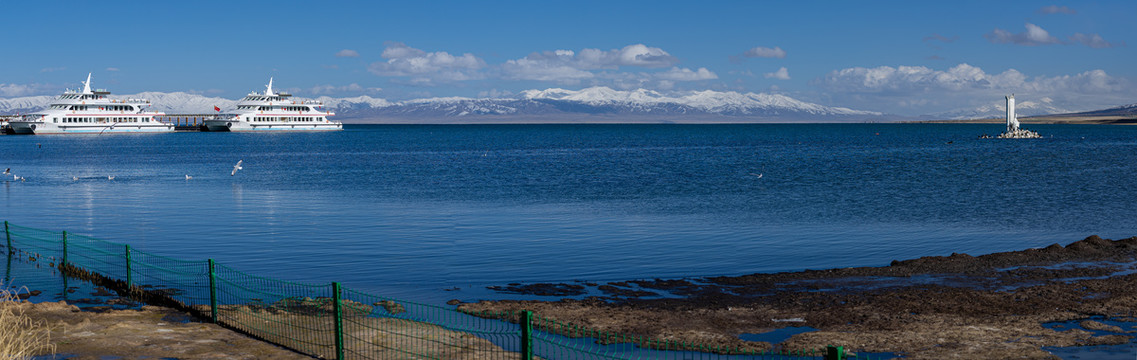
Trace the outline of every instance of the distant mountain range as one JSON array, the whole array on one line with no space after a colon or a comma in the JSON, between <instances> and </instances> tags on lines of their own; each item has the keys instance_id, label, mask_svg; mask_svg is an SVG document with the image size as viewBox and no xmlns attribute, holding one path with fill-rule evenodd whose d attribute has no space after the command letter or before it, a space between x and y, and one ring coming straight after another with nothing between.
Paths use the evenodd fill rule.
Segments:
<instances>
[{"instance_id":1,"label":"distant mountain range","mask_svg":"<svg viewBox=\"0 0 1137 360\"><path fill-rule=\"evenodd\" d=\"M337 113L337 119L355 123L376 122L452 123L459 122L604 122L626 121L635 122L847 122L884 121L887 115L877 112L825 106L801 101L780 94L697 91L668 95L645 89L624 91L601 87L578 90L552 89L525 91L511 98L431 98L392 102L384 99L365 96L343 98L317 97L327 108ZM153 110L169 113L211 113L215 105L225 110L234 108L237 100L182 93L145 92L132 95L113 96L117 98L145 98L151 101ZM0 99L0 114L25 113L45 108L53 97L47 96Z\"/></svg>"},{"instance_id":2,"label":"distant mountain range","mask_svg":"<svg viewBox=\"0 0 1137 360\"><path fill-rule=\"evenodd\" d=\"M601 86L579 90L553 89L528 90L507 98L472 98L452 97L394 101L366 96L336 98L325 96L315 98L337 114L336 119L350 123L403 123L594 122L735 122L887 122L914 118L839 107L832 107L801 101L781 94L725 92L712 90L679 92L668 94L643 89L623 91ZM132 95L111 96L115 98L142 98L151 100L154 110L169 113L212 113L215 106L225 110L234 109L237 100L178 92L144 92ZM1001 118L1005 116L1005 107L1001 102L976 108L926 115L918 118L956 120ZM27 113L48 107L52 95L0 99L0 114ZM1055 106L1048 97L1037 101L1023 101L1016 104L1016 111L1020 117L1062 114L1069 114L1068 110ZM1101 116L1105 114L1135 115L1137 104L1108 109L1070 114L1083 116Z\"/></svg>"},{"instance_id":3,"label":"distant mountain range","mask_svg":"<svg viewBox=\"0 0 1137 360\"><path fill-rule=\"evenodd\" d=\"M946 120L963 120L978 119L1005 118L1006 114L1006 108L1005 103L999 102L970 109L963 109L934 114L925 117ZM1055 106L1049 98L1042 98L1041 101L1022 101L1016 103L1015 108L1017 117L1025 117L1064 113L1069 113L1069 110Z\"/></svg>"},{"instance_id":4,"label":"distant mountain range","mask_svg":"<svg viewBox=\"0 0 1137 360\"><path fill-rule=\"evenodd\" d=\"M1072 113L1048 114L1048 116L1059 117L1132 117L1137 118L1137 103L1105 109Z\"/></svg>"}]
</instances>

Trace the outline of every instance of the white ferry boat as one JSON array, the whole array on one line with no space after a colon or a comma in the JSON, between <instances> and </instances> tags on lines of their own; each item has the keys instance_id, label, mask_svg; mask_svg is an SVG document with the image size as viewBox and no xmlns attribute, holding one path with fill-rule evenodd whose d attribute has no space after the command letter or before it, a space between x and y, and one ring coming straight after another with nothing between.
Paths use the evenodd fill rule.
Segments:
<instances>
[{"instance_id":1,"label":"white ferry boat","mask_svg":"<svg viewBox=\"0 0 1137 360\"><path fill-rule=\"evenodd\" d=\"M336 114L323 109L323 103L313 100L291 99L291 94L283 93L274 93L272 86L272 77L269 82L264 93L252 92L236 104L236 110L231 114L220 115L212 119L207 119L205 123L209 131L331 131L343 129L341 122L332 121L327 118Z\"/></svg>"},{"instance_id":2,"label":"white ferry boat","mask_svg":"<svg viewBox=\"0 0 1137 360\"><path fill-rule=\"evenodd\" d=\"M104 89L90 90L91 73L83 84L82 91L67 90L53 101L48 108L9 121L11 132L18 134L90 134L113 133L143 133L174 132L174 125L163 123L154 118L165 114L146 110L151 107L150 101L143 99L109 99L110 92Z\"/></svg>"}]
</instances>

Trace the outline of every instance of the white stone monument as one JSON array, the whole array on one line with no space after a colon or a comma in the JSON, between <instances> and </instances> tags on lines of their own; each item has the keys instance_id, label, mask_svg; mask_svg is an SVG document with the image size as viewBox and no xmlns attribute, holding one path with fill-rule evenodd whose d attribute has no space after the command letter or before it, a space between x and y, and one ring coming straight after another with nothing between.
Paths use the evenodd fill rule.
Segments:
<instances>
[{"instance_id":1,"label":"white stone monument","mask_svg":"<svg viewBox=\"0 0 1137 360\"><path fill-rule=\"evenodd\" d=\"M1004 97L1006 98L1006 124L1007 128L1005 132L999 135L998 138L1041 138L1041 135L1036 132L1020 128L1020 124L1017 119L1015 112L1015 99L1013 94Z\"/></svg>"}]
</instances>

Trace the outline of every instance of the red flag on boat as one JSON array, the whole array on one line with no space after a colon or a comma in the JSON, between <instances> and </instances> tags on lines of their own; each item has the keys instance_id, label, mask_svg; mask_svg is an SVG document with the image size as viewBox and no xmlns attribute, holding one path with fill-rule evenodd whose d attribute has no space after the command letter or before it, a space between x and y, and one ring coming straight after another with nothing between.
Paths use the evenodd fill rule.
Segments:
<instances>
[{"instance_id":1,"label":"red flag on boat","mask_svg":"<svg viewBox=\"0 0 1137 360\"><path fill-rule=\"evenodd\" d=\"M219 112L221 109L219 107L215 106L214 109Z\"/></svg>"}]
</instances>

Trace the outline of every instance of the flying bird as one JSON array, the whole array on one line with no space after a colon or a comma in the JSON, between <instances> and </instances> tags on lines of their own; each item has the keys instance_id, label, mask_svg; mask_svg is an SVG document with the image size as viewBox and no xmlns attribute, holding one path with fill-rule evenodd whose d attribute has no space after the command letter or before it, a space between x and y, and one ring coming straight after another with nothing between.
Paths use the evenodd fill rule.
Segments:
<instances>
[{"instance_id":1,"label":"flying bird","mask_svg":"<svg viewBox=\"0 0 1137 360\"><path fill-rule=\"evenodd\" d=\"M758 174L752 173L749 174L758 178L762 178L763 176L763 174L759 173Z\"/></svg>"},{"instance_id":2,"label":"flying bird","mask_svg":"<svg viewBox=\"0 0 1137 360\"><path fill-rule=\"evenodd\" d=\"M231 173L231 176L234 176L237 171L243 169L241 166L243 160L239 160L234 167Z\"/></svg>"},{"instance_id":3,"label":"flying bird","mask_svg":"<svg viewBox=\"0 0 1137 360\"><path fill-rule=\"evenodd\" d=\"M189 180L193 178L191 176L187 174L186 176L185 174L185 180Z\"/></svg>"},{"instance_id":4,"label":"flying bird","mask_svg":"<svg viewBox=\"0 0 1137 360\"><path fill-rule=\"evenodd\" d=\"M109 179L107 180L114 180L115 178L115 176L111 175L110 174L107 178Z\"/></svg>"},{"instance_id":5,"label":"flying bird","mask_svg":"<svg viewBox=\"0 0 1137 360\"><path fill-rule=\"evenodd\" d=\"M6 168L3 173L3 175L8 175L12 174L10 172L10 168Z\"/></svg>"}]
</instances>

